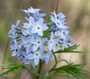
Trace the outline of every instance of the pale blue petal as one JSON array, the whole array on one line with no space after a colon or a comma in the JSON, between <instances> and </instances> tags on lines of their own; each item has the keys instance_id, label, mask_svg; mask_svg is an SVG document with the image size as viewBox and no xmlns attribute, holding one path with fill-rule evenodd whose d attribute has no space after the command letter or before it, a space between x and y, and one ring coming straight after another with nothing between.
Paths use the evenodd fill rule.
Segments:
<instances>
[{"instance_id":1,"label":"pale blue petal","mask_svg":"<svg viewBox=\"0 0 90 79\"><path fill-rule=\"evenodd\" d=\"M13 51L12 56L14 56L18 53L16 51Z\"/></svg>"},{"instance_id":2,"label":"pale blue petal","mask_svg":"<svg viewBox=\"0 0 90 79\"><path fill-rule=\"evenodd\" d=\"M28 64L32 61L29 59L25 59L24 57L23 62L24 64Z\"/></svg>"},{"instance_id":3,"label":"pale blue petal","mask_svg":"<svg viewBox=\"0 0 90 79\"><path fill-rule=\"evenodd\" d=\"M35 57L37 58L34 58L34 61L35 65L38 65L39 61L39 58Z\"/></svg>"},{"instance_id":4,"label":"pale blue petal","mask_svg":"<svg viewBox=\"0 0 90 79\"><path fill-rule=\"evenodd\" d=\"M25 23L21 24L21 26L25 28L29 28L29 23Z\"/></svg>"},{"instance_id":5,"label":"pale blue petal","mask_svg":"<svg viewBox=\"0 0 90 79\"><path fill-rule=\"evenodd\" d=\"M43 31L47 30L49 28L44 24L42 28Z\"/></svg>"},{"instance_id":6,"label":"pale blue petal","mask_svg":"<svg viewBox=\"0 0 90 79\"><path fill-rule=\"evenodd\" d=\"M54 36L53 32L51 32L50 39L50 40L54 38Z\"/></svg>"},{"instance_id":7,"label":"pale blue petal","mask_svg":"<svg viewBox=\"0 0 90 79\"><path fill-rule=\"evenodd\" d=\"M31 43L36 44L36 41L33 36L30 40Z\"/></svg>"},{"instance_id":8,"label":"pale blue petal","mask_svg":"<svg viewBox=\"0 0 90 79\"><path fill-rule=\"evenodd\" d=\"M41 41L42 39L42 43L44 43L48 41L48 38L42 38Z\"/></svg>"},{"instance_id":9,"label":"pale blue petal","mask_svg":"<svg viewBox=\"0 0 90 79\"><path fill-rule=\"evenodd\" d=\"M34 59L34 54L31 54L27 56L26 59Z\"/></svg>"},{"instance_id":10,"label":"pale blue petal","mask_svg":"<svg viewBox=\"0 0 90 79\"><path fill-rule=\"evenodd\" d=\"M43 19L41 17L38 21L38 24L42 25L43 23Z\"/></svg>"},{"instance_id":11,"label":"pale blue petal","mask_svg":"<svg viewBox=\"0 0 90 79\"><path fill-rule=\"evenodd\" d=\"M55 35L55 36L59 36L60 35L58 30L57 32L56 30Z\"/></svg>"},{"instance_id":12,"label":"pale blue petal","mask_svg":"<svg viewBox=\"0 0 90 79\"><path fill-rule=\"evenodd\" d=\"M34 33L36 33L38 31L34 28L32 28L31 32Z\"/></svg>"},{"instance_id":13,"label":"pale blue petal","mask_svg":"<svg viewBox=\"0 0 90 79\"><path fill-rule=\"evenodd\" d=\"M42 31L38 31L38 34L41 36L43 36L43 32Z\"/></svg>"},{"instance_id":14,"label":"pale blue petal","mask_svg":"<svg viewBox=\"0 0 90 79\"><path fill-rule=\"evenodd\" d=\"M57 47L58 46L54 45L52 46L54 51L57 51Z\"/></svg>"},{"instance_id":15,"label":"pale blue petal","mask_svg":"<svg viewBox=\"0 0 90 79\"><path fill-rule=\"evenodd\" d=\"M60 42L60 39L54 39L54 43L56 44L56 43Z\"/></svg>"},{"instance_id":16,"label":"pale blue petal","mask_svg":"<svg viewBox=\"0 0 90 79\"><path fill-rule=\"evenodd\" d=\"M37 45L33 45L33 51L35 51L39 48L38 47Z\"/></svg>"}]
</instances>

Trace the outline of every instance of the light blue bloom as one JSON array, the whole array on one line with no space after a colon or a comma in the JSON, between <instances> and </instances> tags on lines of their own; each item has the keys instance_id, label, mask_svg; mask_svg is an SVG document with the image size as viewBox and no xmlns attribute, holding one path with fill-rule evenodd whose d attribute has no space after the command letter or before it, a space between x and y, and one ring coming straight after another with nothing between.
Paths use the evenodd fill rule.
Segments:
<instances>
[{"instance_id":1,"label":"light blue bloom","mask_svg":"<svg viewBox=\"0 0 90 79\"><path fill-rule=\"evenodd\" d=\"M47 15L43 13L38 14L40 13L38 12L37 12L33 14L33 19L34 17L35 21L37 21L41 18ZM44 20L44 19L43 18L43 20Z\"/></svg>"},{"instance_id":2,"label":"light blue bloom","mask_svg":"<svg viewBox=\"0 0 90 79\"><path fill-rule=\"evenodd\" d=\"M14 56L16 55L19 50L20 52L21 47L20 49L20 45L19 47L16 40L14 40L14 45L10 45L11 48L13 48L9 50L14 52L11 53L13 54L11 55Z\"/></svg>"},{"instance_id":3,"label":"light blue bloom","mask_svg":"<svg viewBox=\"0 0 90 79\"><path fill-rule=\"evenodd\" d=\"M31 28L30 27L26 30L24 30L22 29L23 36L24 35L30 38L35 37L39 34L33 33L31 32Z\"/></svg>"},{"instance_id":4,"label":"light blue bloom","mask_svg":"<svg viewBox=\"0 0 90 79\"><path fill-rule=\"evenodd\" d=\"M70 28L64 25L65 24L67 23L63 22L66 20L63 18L58 18L58 17L55 12L55 10L52 14L55 16L50 15L52 22L54 22L58 28L61 28L63 29Z\"/></svg>"},{"instance_id":5,"label":"light blue bloom","mask_svg":"<svg viewBox=\"0 0 90 79\"><path fill-rule=\"evenodd\" d=\"M26 53L29 53L30 52L30 48L32 44L31 45L30 38L28 37L21 36L21 39L24 41L19 45L25 47L26 49Z\"/></svg>"},{"instance_id":6,"label":"light blue bloom","mask_svg":"<svg viewBox=\"0 0 90 79\"><path fill-rule=\"evenodd\" d=\"M29 21L29 18L25 17L25 20L28 21Z\"/></svg>"},{"instance_id":7,"label":"light blue bloom","mask_svg":"<svg viewBox=\"0 0 90 79\"><path fill-rule=\"evenodd\" d=\"M48 60L53 57L53 53L52 55L51 51L48 51L45 55L45 59L43 60L47 63L46 64L50 61Z\"/></svg>"},{"instance_id":8,"label":"light blue bloom","mask_svg":"<svg viewBox=\"0 0 90 79\"><path fill-rule=\"evenodd\" d=\"M11 28L11 29L8 34L13 34L14 35L16 31L16 29L20 22L20 20L18 20L15 25L13 24Z\"/></svg>"},{"instance_id":9,"label":"light blue bloom","mask_svg":"<svg viewBox=\"0 0 90 79\"><path fill-rule=\"evenodd\" d=\"M45 50L45 46L42 44L48 41L48 38L43 38L41 39L38 35L35 40L35 38L31 38L30 41L33 45L34 43L33 47L33 51L36 51L40 46L40 50L41 48L43 52Z\"/></svg>"},{"instance_id":10,"label":"light blue bloom","mask_svg":"<svg viewBox=\"0 0 90 79\"><path fill-rule=\"evenodd\" d=\"M43 24L43 19L41 17L38 21L32 24L33 26L32 30L30 31L33 33L37 33L41 36L43 36L43 31L45 31L49 28L45 25L47 24Z\"/></svg>"},{"instance_id":11,"label":"light blue bloom","mask_svg":"<svg viewBox=\"0 0 90 79\"><path fill-rule=\"evenodd\" d=\"M74 45L74 43L69 35L66 35L66 37L63 41L65 42L62 44L62 50L64 50L64 48L68 48L69 47L68 43L72 43L70 44Z\"/></svg>"},{"instance_id":12,"label":"light blue bloom","mask_svg":"<svg viewBox=\"0 0 90 79\"><path fill-rule=\"evenodd\" d=\"M75 44L72 40L69 34L68 36L67 34L66 38L67 42L72 44L73 46Z\"/></svg>"},{"instance_id":13,"label":"light blue bloom","mask_svg":"<svg viewBox=\"0 0 90 79\"><path fill-rule=\"evenodd\" d=\"M66 29L61 29L55 32L55 36L59 36L64 39L67 37L65 36L69 34L69 31Z\"/></svg>"},{"instance_id":14,"label":"light blue bloom","mask_svg":"<svg viewBox=\"0 0 90 79\"><path fill-rule=\"evenodd\" d=\"M67 16L65 15L61 12L62 13L60 13L56 16L60 19L61 18L65 18Z\"/></svg>"},{"instance_id":15,"label":"light blue bloom","mask_svg":"<svg viewBox=\"0 0 90 79\"><path fill-rule=\"evenodd\" d=\"M29 17L29 23L22 23L21 26L25 28L33 28L32 24L34 23L34 18L33 17Z\"/></svg>"},{"instance_id":16,"label":"light blue bloom","mask_svg":"<svg viewBox=\"0 0 90 79\"><path fill-rule=\"evenodd\" d=\"M15 34L13 35L9 35L9 38L16 40L18 35L19 34Z\"/></svg>"},{"instance_id":17,"label":"light blue bloom","mask_svg":"<svg viewBox=\"0 0 90 79\"><path fill-rule=\"evenodd\" d=\"M28 10L21 9L21 11L25 12L26 14L31 13L35 13L41 10L42 9L34 9L31 7L29 8L28 9Z\"/></svg>"},{"instance_id":18,"label":"light blue bloom","mask_svg":"<svg viewBox=\"0 0 90 79\"><path fill-rule=\"evenodd\" d=\"M63 50L65 49L63 48L68 48L69 46L66 40L63 40L62 49Z\"/></svg>"},{"instance_id":19,"label":"light blue bloom","mask_svg":"<svg viewBox=\"0 0 90 79\"><path fill-rule=\"evenodd\" d=\"M60 39L55 38L54 40L54 36L53 32L51 32L50 39L48 42L48 50L51 51L52 50L57 51L57 48L56 43L60 42Z\"/></svg>"},{"instance_id":20,"label":"light blue bloom","mask_svg":"<svg viewBox=\"0 0 90 79\"><path fill-rule=\"evenodd\" d=\"M39 50L34 52L34 53L29 54L26 58L27 59L35 60L34 61L35 65L38 65L39 61L39 59L44 59L46 57L41 53L43 52L40 48Z\"/></svg>"}]
</instances>

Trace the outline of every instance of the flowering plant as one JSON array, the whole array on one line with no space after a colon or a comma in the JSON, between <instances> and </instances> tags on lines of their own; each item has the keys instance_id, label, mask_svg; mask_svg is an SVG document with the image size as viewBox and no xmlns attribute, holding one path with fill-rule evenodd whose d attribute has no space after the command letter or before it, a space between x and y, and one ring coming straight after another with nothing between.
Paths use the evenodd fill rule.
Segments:
<instances>
[{"instance_id":1,"label":"flowering plant","mask_svg":"<svg viewBox=\"0 0 90 79\"><path fill-rule=\"evenodd\" d=\"M21 68L15 77L15 79L17 79L20 73L23 69L23 68L27 69L32 77L32 79L34 79L31 73L34 73L36 75L36 79L40 79L38 78L41 77L44 79L51 79L58 75L59 74L64 73L69 77L72 79L73 79L73 76L79 79L86 79L80 74L83 74L83 72L90 72L85 70L77 67L79 66L84 66L84 64L75 64L70 63L63 59L64 60L57 61L57 59L55 53L63 53L67 52L78 53L86 53L82 51L74 51L75 48L76 50L79 45L77 45L74 43L69 35L69 30L68 32L69 27L64 24L66 24L65 19L66 16L62 13L56 14L55 11L51 12L51 14L48 19L47 23L43 22L45 21L43 17L47 14L41 13L39 13L40 9L34 9L31 7L26 10L22 9L21 11L25 12L26 15L27 13L27 17L25 17L26 22L21 24L21 28L20 26L19 28L20 20L17 21L15 25L13 24L10 31L9 30L9 34L8 32L10 38L12 39L10 47L11 48L10 51L12 51L12 56L16 56L17 55L18 60L23 59L23 61L24 65L21 64L19 63L15 63L11 62L6 64L1 65L0 67L11 65L12 65L7 71L1 74L0 75L1 76L5 74L11 73L12 72L20 68ZM41 76L40 73L42 67L45 62L47 65L51 57L52 59L54 56L55 62L55 64L50 70L46 72L45 76ZM60 61L64 61L68 64L57 68L56 66ZM34 69L35 70L28 69L25 65L26 64L28 64L31 63ZM51 73L49 77L48 78L49 73ZM38 69L35 67L38 66ZM69 45L72 44L72 46Z\"/></svg>"}]
</instances>

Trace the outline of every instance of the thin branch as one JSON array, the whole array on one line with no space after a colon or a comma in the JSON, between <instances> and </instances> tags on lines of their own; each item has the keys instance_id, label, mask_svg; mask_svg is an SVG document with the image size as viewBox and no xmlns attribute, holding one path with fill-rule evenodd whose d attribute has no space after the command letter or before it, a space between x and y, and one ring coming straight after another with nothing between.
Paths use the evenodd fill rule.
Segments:
<instances>
[{"instance_id":1,"label":"thin branch","mask_svg":"<svg viewBox=\"0 0 90 79\"><path fill-rule=\"evenodd\" d=\"M56 11L55 9L56 13L57 15L59 3L59 0L57 0Z\"/></svg>"}]
</instances>

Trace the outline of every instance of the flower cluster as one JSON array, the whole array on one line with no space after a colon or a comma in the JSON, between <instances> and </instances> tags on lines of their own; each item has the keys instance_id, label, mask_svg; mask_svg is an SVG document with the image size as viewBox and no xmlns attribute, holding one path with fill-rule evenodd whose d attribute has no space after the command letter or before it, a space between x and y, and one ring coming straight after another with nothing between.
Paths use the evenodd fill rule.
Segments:
<instances>
[{"instance_id":1,"label":"flower cluster","mask_svg":"<svg viewBox=\"0 0 90 79\"><path fill-rule=\"evenodd\" d=\"M65 21L65 17L67 17L62 13L60 13L57 15L54 10L52 13L51 11L50 20L48 23L44 23L44 19L43 17L47 14L41 13L39 13L40 9L34 9L31 7L29 8L27 9L29 10L26 10L22 9L21 11L25 12L27 15L27 17L25 17L26 22L21 24L22 28L18 27L20 23L20 20L17 21L15 25L13 24L11 29L8 34L11 39L14 39L11 42L12 45L10 45L11 49L10 51L13 51L12 56L18 55L17 56L17 57L19 61L22 57L23 59L24 64L29 64L30 62L34 65L32 66L38 65L40 59L44 61L45 61L46 65L49 61L49 59L53 57L52 51L58 51L58 50L57 46L61 47L62 50L64 50L64 48L68 48L69 46L68 42L69 43L74 44L74 43L69 35L69 31L66 29L70 28L64 25L67 23L63 21ZM49 49L46 49L47 48Z\"/></svg>"}]
</instances>

